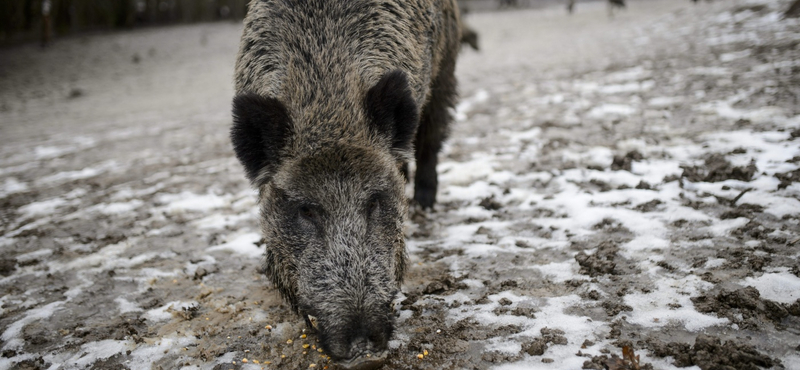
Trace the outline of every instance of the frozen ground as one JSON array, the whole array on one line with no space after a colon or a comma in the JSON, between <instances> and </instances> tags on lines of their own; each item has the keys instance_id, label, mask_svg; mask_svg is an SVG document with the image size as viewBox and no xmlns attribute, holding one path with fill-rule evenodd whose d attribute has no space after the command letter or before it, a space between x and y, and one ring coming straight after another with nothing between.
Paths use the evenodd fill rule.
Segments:
<instances>
[{"instance_id":1,"label":"frozen ground","mask_svg":"<svg viewBox=\"0 0 800 370\"><path fill-rule=\"evenodd\" d=\"M396 304L398 328L387 368L458 369L633 369L633 350L641 368L800 369L800 103L800 21L779 19L787 0L719 1L692 6L688 0L629 1L629 9L609 21L601 4L580 4L571 18L558 9L472 14L468 21L481 35L482 52L464 51L459 67L462 97L452 135L441 162L440 204L434 212L413 212L407 227L412 267ZM232 70L240 29L236 24L212 24L60 40L46 51L30 45L0 51L0 369L200 369L323 368L328 364L310 337L257 270L261 251L253 198L227 139Z\"/></svg>"}]
</instances>

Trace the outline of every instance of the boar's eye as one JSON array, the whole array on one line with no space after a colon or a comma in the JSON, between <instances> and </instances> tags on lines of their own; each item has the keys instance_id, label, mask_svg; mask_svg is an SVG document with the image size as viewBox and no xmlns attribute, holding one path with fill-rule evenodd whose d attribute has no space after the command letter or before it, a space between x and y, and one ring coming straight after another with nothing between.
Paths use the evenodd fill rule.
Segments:
<instances>
[{"instance_id":1,"label":"boar's eye","mask_svg":"<svg viewBox=\"0 0 800 370\"><path fill-rule=\"evenodd\" d=\"M310 221L315 222L318 220L318 213L314 207L306 205L303 205L299 207L298 211L300 216Z\"/></svg>"},{"instance_id":2,"label":"boar's eye","mask_svg":"<svg viewBox=\"0 0 800 370\"><path fill-rule=\"evenodd\" d=\"M371 197L367 203L366 211L367 217L373 217L377 216L380 211L381 199L380 195L376 194Z\"/></svg>"},{"instance_id":3,"label":"boar's eye","mask_svg":"<svg viewBox=\"0 0 800 370\"><path fill-rule=\"evenodd\" d=\"M316 228L320 226L321 220L321 212L319 208L313 205L300 205L297 209L297 215L299 220L303 223L307 225Z\"/></svg>"}]
</instances>

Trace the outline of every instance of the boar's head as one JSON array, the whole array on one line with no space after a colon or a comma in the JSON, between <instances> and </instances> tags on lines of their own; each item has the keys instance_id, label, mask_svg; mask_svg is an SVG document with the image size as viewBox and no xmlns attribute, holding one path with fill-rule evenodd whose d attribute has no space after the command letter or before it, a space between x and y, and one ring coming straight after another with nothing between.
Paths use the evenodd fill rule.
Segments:
<instances>
[{"instance_id":1,"label":"boar's head","mask_svg":"<svg viewBox=\"0 0 800 370\"><path fill-rule=\"evenodd\" d=\"M234 123L231 133L235 151L249 178L258 189L263 233L266 243L265 272L294 309L305 318L313 317L322 347L333 359L348 368L366 368L379 365L392 334L394 313L391 304L399 289L406 263L403 224L407 210L407 201L404 193L405 181L399 167L410 155L413 145L412 141L418 122L418 112L403 72L395 71L384 75L381 80L366 92L360 106L363 111L353 116L362 117L366 139L323 142L305 148L287 150L303 131L297 129L286 106L277 99L250 93L238 95L234 100Z\"/></svg>"}]
</instances>

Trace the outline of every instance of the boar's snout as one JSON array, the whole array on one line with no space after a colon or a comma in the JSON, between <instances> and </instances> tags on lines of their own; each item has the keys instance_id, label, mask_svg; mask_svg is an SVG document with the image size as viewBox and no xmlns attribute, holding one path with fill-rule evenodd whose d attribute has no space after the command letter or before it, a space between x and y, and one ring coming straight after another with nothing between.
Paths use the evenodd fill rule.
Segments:
<instances>
[{"instance_id":1,"label":"boar's snout","mask_svg":"<svg viewBox=\"0 0 800 370\"><path fill-rule=\"evenodd\" d=\"M317 328L322 348L337 364L341 368L352 370L373 369L379 367L383 364L388 347L388 343L393 331L393 322L391 318L391 311L387 307L386 312L352 315L343 321L341 317L326 318L322 317L317 318L318 324Z\"/></svg>"}]
</instances>

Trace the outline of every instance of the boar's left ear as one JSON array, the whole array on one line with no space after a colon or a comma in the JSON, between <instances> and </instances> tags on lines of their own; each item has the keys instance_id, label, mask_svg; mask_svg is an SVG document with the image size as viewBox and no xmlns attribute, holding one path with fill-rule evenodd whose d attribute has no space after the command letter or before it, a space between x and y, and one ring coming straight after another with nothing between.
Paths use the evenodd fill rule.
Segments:
<instances>
[{"instance_id":1,"label":"boar's left ear","mask_svg":"<svg viewBox=\"0 0 800 370\"><path fill-rule=\"evenodd\" d=\"M413 98L405 73L399 70L395 70L385 74L376 85L368 90L365 101L367 111L373 128L381 135L390 141L392 150L396 155L405 156L413 156L412 150L413 140L419 121L419 115L417 106Z\"/></svg>"},{"instance_id":2,"label":"boar's left ear","mask_svg":"<svg viewBox=\"0 0 800 370\"><path fill-rule=\"evenodd\" d=\"M230 133L233 146L237 157L244 167L247 176L251 183L256 186L272 177L280 163L281 152L287 143L292 133L289 115L284 105L274 98L264 97L254 93L245 93L236 96L233 101L233 125Z\"/></svg>"}]
</instances>

